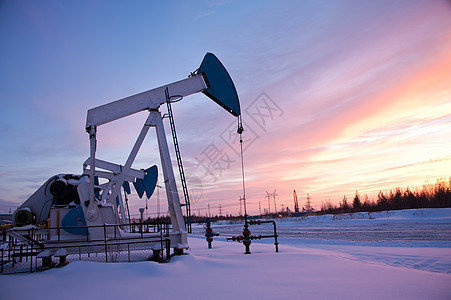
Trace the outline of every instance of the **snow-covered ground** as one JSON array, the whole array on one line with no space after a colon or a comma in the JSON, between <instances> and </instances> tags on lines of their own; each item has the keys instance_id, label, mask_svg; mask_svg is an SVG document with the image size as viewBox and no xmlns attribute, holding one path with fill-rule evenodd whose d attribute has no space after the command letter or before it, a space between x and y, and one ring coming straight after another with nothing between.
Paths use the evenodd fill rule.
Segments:
<instances>
[{"instance_id":1,"label":"snow-covered ground","mask_svg":"<svg viewBox=\"0 0 451 300\"><path fill-rule=\"evenodd\" d=\"M226 240L224 236L240 234L243 225L224 222L213 224L213 229L223 234L215 239L212 249L208 249L200 227L195 225L194 234L189 237L190 248L184 256L174 257L168 265L151 262L119 263L72 262L64 268L29 274L0 275L0 299L142 299L306 299L451 299L451 209L427 209L333 216L324 216L278 220L279 242L279 253L275 252L272 238L251 243L251 255L244 255L244 245ZM253 234L265 234L272 228L254 225L250 228Z\"/></svg>"}]
</instances>

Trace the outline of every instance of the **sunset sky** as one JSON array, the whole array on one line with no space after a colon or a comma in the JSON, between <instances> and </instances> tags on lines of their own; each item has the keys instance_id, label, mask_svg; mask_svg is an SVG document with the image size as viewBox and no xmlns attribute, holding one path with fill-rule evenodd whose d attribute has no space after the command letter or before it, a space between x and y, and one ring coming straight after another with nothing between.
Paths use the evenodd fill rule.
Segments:
<instances>
[{"instance_id":1,"label":"sunset sky","mask_svg":"<svg viewBox=\"0 0 451 300\"><path fill-rule=\"evenodd\" d=\"M0 2L0 124L1 129L0 160L0 214L15 209L50 177L60 173L81 174L83 163L89 155L89 140L84 128L88 109L134 94L183 79L198 68L206 52L213 52L228 69L240 97L245 132L244 153L246 196L249 215L268 208L266 193L276 191L277 209L288 206L293 209L292 190L296 190L302 207L309 192L313 206L318 209L326 201L336 204L346 195L351 200L356 191L375 200L378 192L398 187L418 187L451 176L451 1L441 0L246 1L207 0L203 1L49 1L5 0ZM239 212L242 190L239 145L236 133L237 119L202 94L195 94L172 106L194 213L206 213L209 205L211 214ZM147 116L145 112L99 127L97 158L123 165ZM134 165L136 169L160 164L155 133L151 130ZM155 215L157 199L161 202L160 212L167 212L165 189L159 189L149 201L149 215ZM134 196L132 200L133 214L146 203ZM165 120L166 131L171 142L169 123Z\"/></svg>"}]
</instances>

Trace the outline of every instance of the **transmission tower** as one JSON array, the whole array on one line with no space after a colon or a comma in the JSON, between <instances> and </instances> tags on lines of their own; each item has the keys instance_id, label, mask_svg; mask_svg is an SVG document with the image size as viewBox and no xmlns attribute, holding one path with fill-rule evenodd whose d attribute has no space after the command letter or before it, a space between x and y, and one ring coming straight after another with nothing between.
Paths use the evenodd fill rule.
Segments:
<instances>
[{"instance_id":1,"label":"transmission tower","mask_svg":"<svg viewBox=\"0 0 451 300\"><path fill-rule=\"evenodd\" d=\"M305 207L305 210L308 212L312 211L311 203L310 199L311 201L310 195L309 197L309 193L307 193L307 199Z\"/></svg>"},{"instance_id":2,"label":"transmission tower","mask_svg":"<svg viewBox=\"0 0 451 300\"><path fill-rule=\"evenodd\" d=\"M270 211L270 206L271 194L266 191L266 196L264 197L268 199L268 214L272 213Z\"/></svg>"},{"instance_id":3,"label":"transmission tower","mask_svg":"<svg viewBox=\"0 0 451 300\"><path fill-rule=\"evenodd\" d=\"M273 198L274 204L274 212L277 213L276 196L278 196L277 192L276 194L276 189L273 191L275 192L269 193L266 191L266 198L268 198L268 211L270 214L270 202L271 198Z\"/></svg>"}]
</instances>

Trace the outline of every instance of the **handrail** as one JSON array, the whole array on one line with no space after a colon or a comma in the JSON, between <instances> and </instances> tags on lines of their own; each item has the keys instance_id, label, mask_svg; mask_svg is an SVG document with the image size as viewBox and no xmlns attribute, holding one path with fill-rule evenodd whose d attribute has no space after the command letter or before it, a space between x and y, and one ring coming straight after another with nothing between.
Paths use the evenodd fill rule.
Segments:
<instances>
[{"instance_id":1,"label":"handrail","mask_svg":"<svg viewBox=\"0 0 451 300\"><path fill-rule=\"evenodd\" d=\"M106 262L110 261L110 256L111 247L119 247L120 252L129 252L128 258L130 255L130 251L142 249L155 250L154 245L158 250L154 251L154 256L158 262L170 261L170 252L171 240L169 236L169 224L163 224L133 223L137 230L135 235L120 236L118 228L122 227L127 228L130 224L118 224L87 226L71 226L71 228L103 228L103 238L99 238L91 241L89 237L75 240L73 239L67 240L59 236L54 239L50 239L50 230L69 228L70 227L30 228L22 231L21 233L15 232L21 238L17 239L13 235L9 235L8 247L1 249L1 264L0 273L3 273L5 264L12 261L11 269L15 269L15 262L18 258L22 263L22 257L25 257L27 264L30 257L30 263L29 270L33 273L33 261L37 264L37 254L45 250L49 251L52 253L56 250L63 248L68 250L72 255L93 253L100 253L104 252ZM150 233L142 229L152 230ZM107 236L109 231L112 236ZM131 248L130 245L137 245ZM62 230L58 230L60 235Z\"/></svg>"}]
</instances>

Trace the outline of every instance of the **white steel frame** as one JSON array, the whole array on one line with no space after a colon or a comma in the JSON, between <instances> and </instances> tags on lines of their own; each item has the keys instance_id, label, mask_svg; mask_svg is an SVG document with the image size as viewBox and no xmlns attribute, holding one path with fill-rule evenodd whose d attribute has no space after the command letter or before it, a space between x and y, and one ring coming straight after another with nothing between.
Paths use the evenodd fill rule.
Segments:
<instances>
[{"instance_id":1,"label":"white steel frame","mask_svg":"<svg viewBox=\"0 0 451 300\"><path fill-rule=\"evenodd\" d=\"M175 248L182 249L187 247L187 235L179 197L161 115L159 107L167 101L165 91L167 87L170 96L184 97L196 93L204 91L208 86L201 74L170 84L128 97L88 110L87 116L86 127L90 140L90 156L84 164L85 173L90 174L89 199L89 204L86 216L89 221L95 221L99 216L98 207L95 202L94 183L93 177L97 176L108 179L109 183L103 187L102 200L109 202L115 201L118 196L120 200L123 219L125 218L125 213L121 198L121 188L124 181L131 181L135 178L144 178L144 172L131 167L150 127L155 127L156 131L169 209L173 229L171 240ZM124 166L103 161L95 158L96 148L96 133L99 126L145 110L149 111L148 117L132 149ZM110 172L101 171L96 168L104 169Z\"/></svg>"}]
</instances>

